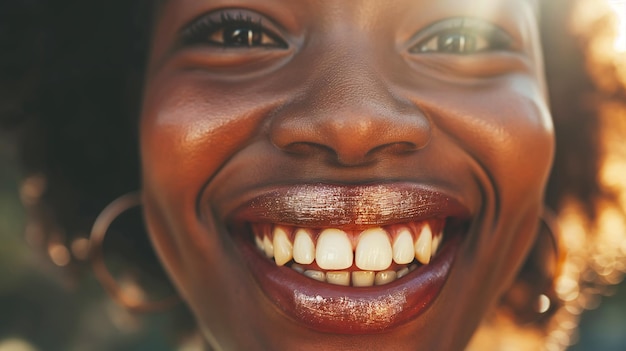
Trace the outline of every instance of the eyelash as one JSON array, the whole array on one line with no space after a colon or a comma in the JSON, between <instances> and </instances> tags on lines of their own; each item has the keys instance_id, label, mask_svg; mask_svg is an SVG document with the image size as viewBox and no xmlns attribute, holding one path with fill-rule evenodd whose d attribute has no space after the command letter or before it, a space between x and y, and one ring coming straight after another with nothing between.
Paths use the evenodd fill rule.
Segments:
<instances>
[{"instance_id":1,"label":"eyelash","mask_svg":"<svg viewBox=\"0 0 626 351\"><path fill-rule=\"evenodd\" d=\"M288 47L287 43L276 34L263 25L261 16L255 16L241 11L236 13L228 12L220 12L218 16L206 15L193 22L180 33L184 45L205 44L227 48L249 48L254 47L277 48L283 49ZM412 54L444 54L467 55L483 52L511 50L512 40L504 31L493 25L479 20L464 18L456 18L440 21L425 29L427 37L409 49Z\"/></svg>"},{"instance_id":2,"label":"eyelash","mask_svg":"<svg viewBox=\"0 0 626 351\"><path fill-rule=\"evenodd\" d=\"M201 44L206 44L228 48L244 48L257 47L280 48L287 48L287 43L276 34L268 29L262 23L262 17L253 17L249 14L243 12L239 12L235 14L227 12L220 12L219 17L213 16L204 16L198 19L185 28L181 33L182 42L186 45Z\"/></svg>"},{"instance_id":3,"label":"eyelash","mask_svg":"<svg viewBox=\"0 0 626 351\"><path fill-rule=\"evenodd\" d=\"M416 45L410 48L409 51L416 54L445 54L468 55L482 52L501 51L511 50L513 41L504 31L493 25L477 20L455 19L434 24L427 32L433 33L422 40Z\"/></svg>"}]
</instances>

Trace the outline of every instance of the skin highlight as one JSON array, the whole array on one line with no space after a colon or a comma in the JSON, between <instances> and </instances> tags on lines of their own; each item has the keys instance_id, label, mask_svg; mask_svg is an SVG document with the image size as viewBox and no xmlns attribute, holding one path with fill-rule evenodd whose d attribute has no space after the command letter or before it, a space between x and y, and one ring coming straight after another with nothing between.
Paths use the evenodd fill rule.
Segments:
<instances>
[{"instance_id":1,"label":"skin highlight","mask_svg":"<svg viewBox=\"0 0 626 351\"><path fill-rule=\"evenodd\" d=\"M205 336L216 349L360 349L369 348L458 350L465 346L481 319L512 282L534 240L554 150L552 123L548 110L536 12L530 2L500 1L485 15L463 1L430 2L398 1L392 6L376 1L363 0L341 3L271 1L211 2L178 1L165 4L156 21L140 126L144 211L150 235L160 258L185 301L189 304ZM407 183L428 186L455 199L468 209L471 225L456 250L443 286L430 305L414 319L379 333L359 335L320 332L295 322L258 285L245 262L247 253L229 230L226 220L238 203L274 187L319 184L360 188L369 184L392 184ZM285 48L227 48L200 43L181 44L180 32L197 17L222 12L237 14L243 9L263 23L287 44ZM429 33L432 24L459 18L477 18L512 40L509 48L462 55L452 53L412 51L440 32Z\"/></svg>"}]
</instances>

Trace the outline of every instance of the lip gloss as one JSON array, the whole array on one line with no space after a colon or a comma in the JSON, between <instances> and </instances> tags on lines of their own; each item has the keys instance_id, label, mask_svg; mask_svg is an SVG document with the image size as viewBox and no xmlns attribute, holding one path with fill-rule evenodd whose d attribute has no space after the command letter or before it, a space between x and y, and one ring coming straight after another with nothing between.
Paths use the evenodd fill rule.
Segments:
<instances>
[{"instance_id":1,"label":"lip gloss","mask_svg":"<svg viewBox=\"0 0 626 351\"><path fill-rule=\"evenodd\" d=\"M235 220L254 220L260 222L268 222L301 226L318 227L340 226L348 229L378 225L386 225L437 216L466 217L468 213L467 209L457 200L446 194L423 186L404 184L387 184L349 185L305 184L306 185L287 186L271 190L253 199L236 211Z\"/></svg>"},{"instance_id":2,"label":"lip gloss","mask_svg":"<svg viewBox=\"0 0 626 351\"><path fill-rule=\"evenodd\" d=\"M234 237L254 278L267 298L280 310L295 321L317 331L347 334L375 333L391 329L416 318L436 300L447 279L457 251L462 241L463 233L455 233L439 255L428 265L423 265L404 277L386 285L358 288L328 284L310 279L284 266L280 267L260 253L253 242L245 232L246 223L268 223L290 225L301 227L336 227L344 229L357 229L438 218L452 218L458 221L467 221L470 216L469 210L459 200L443 191L422 184L402 183L382 183L361 185L307 184L288 185L267 189L255 194L230 215L230 222Z\"/></svg>"}]
</instances>

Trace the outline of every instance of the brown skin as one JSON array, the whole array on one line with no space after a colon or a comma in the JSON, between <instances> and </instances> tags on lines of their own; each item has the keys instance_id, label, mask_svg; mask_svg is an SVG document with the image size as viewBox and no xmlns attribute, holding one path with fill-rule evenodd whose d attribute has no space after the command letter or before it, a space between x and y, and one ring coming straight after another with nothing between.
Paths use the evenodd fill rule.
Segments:
<instances>
[{"instance_id":1,"label":"brown skin","mask_svg":"<svg viewBox=\"0 0 626 351\"><path fill-rule=\"evenodd\" d=\"M177 0L166 3L159 13L154 33L141 122L141 147L145 217L158 254L212 346L227 350L324 350L329 349L462 350L485 313L510 284L534 240L545 186L552 161L554 138L545 95L542 61L534 3L515 0L484 0L485 6L462 0L432 1L399 0L309 1L266 0L216 1ZM439 296L421 315L407 323L382 333L363 335L321 333L290 319L271 302L251 275L224 220L239 199L270 185L391 183L399 181L438 187L468 207L473 223L456 254L453 267ZM286 47L252 47L224 48L208 42L180 46L179 31L202 14L225 9L230 13L249 15L284 42ZM428 26L440 20L462 17L478 18L501 28L511 39L510 47L463 55L443 52L415 53L410 49L439 32L424 34Z\"/></svg>"}]
</instances>

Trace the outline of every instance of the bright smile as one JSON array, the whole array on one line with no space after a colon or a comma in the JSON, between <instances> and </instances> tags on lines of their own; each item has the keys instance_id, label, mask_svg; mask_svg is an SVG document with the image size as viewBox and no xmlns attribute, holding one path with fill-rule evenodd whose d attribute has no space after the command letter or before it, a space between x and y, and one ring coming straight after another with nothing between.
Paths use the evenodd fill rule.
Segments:
<instances>
[{"instance_id":1,"label":"bright smile","mask_svg":"<svg viewBox=\"0 0 626 351\"><path fill-rule=\"evenodd\" d=\"M454 198L434 189L409 183L354 186L318 184L275 188L255 195L236 210L227 222L255 279L269 299L286 315L310 328L325 332L353 334L380 332L396 327L415 318L429 307L444 286L458 248L465 235L469 222L469 210Z\"/></svg>"}]
</instances>

